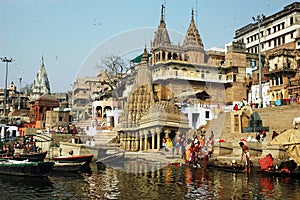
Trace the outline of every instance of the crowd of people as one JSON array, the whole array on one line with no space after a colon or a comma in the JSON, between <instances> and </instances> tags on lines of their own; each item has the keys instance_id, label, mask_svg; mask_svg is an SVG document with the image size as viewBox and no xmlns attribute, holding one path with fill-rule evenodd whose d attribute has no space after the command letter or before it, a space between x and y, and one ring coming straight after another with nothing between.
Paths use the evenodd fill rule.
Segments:
<instances>
[{"instance_id":1,"label":"crowd of people","mask_svg":"<svg viewBox=\"0 0 300 200\"><path fill-rule=\"evenodd\" d=\"M13 155L15 151L15 149L22 149L26 151L27 152L38 152L42 149L38 147L35 140L34 140L32 136L23 140L22 142L18 141L12 142L14 143L8 142L4 144L2 143L0 146L0 150L4 151L5 152L9 155Z\"/></svg>"},{"instance_id":2,"label":"crowd of people","mask_svg":"<svg viewBox=\"0 0 300 200\"><path fill-rule=\"evenodd\" d=\"M162 140L162 146L164 151L172 151L171 154L181 155L182 158L186 160L187 163L191 164L196 166L200 164L200 161L205 160L207 161L209 157L211 157L213 152L214 138L214 134L212 130L211 132L210 137L206 138L204 133L196 134L196 133L190 138L186 138L186 136L185 135L181 135L173 139L173 142L170 137L164 138Z\"/></svg>"}]
</instances>

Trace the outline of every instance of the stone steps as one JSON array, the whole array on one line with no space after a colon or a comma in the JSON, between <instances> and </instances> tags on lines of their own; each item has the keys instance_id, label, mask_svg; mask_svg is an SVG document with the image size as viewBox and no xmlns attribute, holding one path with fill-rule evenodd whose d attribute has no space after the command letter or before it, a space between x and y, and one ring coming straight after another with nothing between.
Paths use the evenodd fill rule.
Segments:
<instances>
[{"instance_id":1,"label":"stone steps","mask_svg":"<svg viewBox=\"0 0 300 200\"><path fill-rule=\"evenodd\" d=\"M281 132L285 130L293 128L292 122L293 118L300 116L300 104L291 104L293 105L288 105L272 107L260 109L253 109L253 112L258 112L259 116L261 117L263 126L269 126L269 133L266 138L270 138L273 131L274 130L277 132ZM231 113L226 111L224 123L222 131L220 138L225 140L226 141L232 140L236 138L237 139L245 137L245 133L238 134L234 134L236 135L231 134ZM212 126L216 126L216 124L221 124L224 122L217 121L222 119L217 118L216 121L212 121ZM252 135L256 133L254 133L251 133Z\"/></svg>"},{"instance_id":2,"label":"stone steps","mask_svg":"<svg viewBox=\"0 0 300 200\"><path fill-rule=\"evenodd\" d=\"M95 144L98 145L104 145L110 143L111 141L117 137L118 133L114 131L104 130L97 130L97 131L96 135L93 136L95 140Z\"/></svg>"},{"instance_id":3,"label":"stone steps","mask_svg":"<svg viewBox=\"0 0 300 200\"><path fill-rule=\"evenodd\" d=\"M262 120L263 124L263 126L269 126L270 128L270 133L274 130L278 132L280 132L284 130L293 128L292 121L294 118L300 116L300 104L294 104L290 105L280 106L261 109L255 109L252 111L257 111L260 116Z\"/></svg>"}]
</instances>

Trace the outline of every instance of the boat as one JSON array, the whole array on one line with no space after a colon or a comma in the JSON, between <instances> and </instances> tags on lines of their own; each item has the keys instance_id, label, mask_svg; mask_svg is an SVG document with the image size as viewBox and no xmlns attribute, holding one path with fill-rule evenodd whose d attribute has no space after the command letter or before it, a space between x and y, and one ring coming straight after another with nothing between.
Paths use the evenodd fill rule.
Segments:
<instances>
[{"instance_id":1,"label":"boat","mask_svg":"<svg viewBox=\"0 0 300 200\"><path fill-rule=\"evenodd\" d=\"M0 173L3 174L9 175L24 176L47 176L51 171L54 165L54 162L31 162L27 160L22 161L5 159L0 161Z\"/></svg>"},{"instance_id":2,"label":"boat","mask_svg":"<svg viewBox=\"0 0 300 200\"><path fill-rule=\"evenodd\" d=\"M47 151L43 152L35 152L21 153L15 154L13 157L14 160L28 160L33 162L44 161L45 158L47 154Z\"/></svg>"},{"instance_id":3,"label":"boat","mask_svg":"<svg viewBox=\"0 0 300 200\"><path fill-rule=\"evenodd\" d=\"M59 172L76 172L80 171L80 170L85 164L85 162L75 163L67 163L55 162L54 166L53 167L52 171Z\"/></svg>"},{"instance_id":4,"label":"boat","mask_svg":"<svg viewBox=\"0 0 300 200\"><path fill-rule=\"evenodd\" d=\"M66 163L78 163L85 162L86 165L88 165L91 161L94 155L92 154L85 154L83 155L69 155L57 156L52 158L55 162Z\"/></svg>"},{"instance_id":5,"label":"boat","mask_svg":"<svg viewBox=\"0 0 300 200\"><path fill-rule=\"evenodd\" d=\"M34 152L22 153L18 153L13 155L9 154L2 154L1 157L2 159L19 160L19 161L26 160L33 162L45 161L44 160L47 154L47 151L43 152Z\"/></svg>"},{"instance_id":6,"label":"boat","mask_svg":"<svg viewBox=\"0 0 300 200\"><path fill-rule=\"evenodd\" d=\"M124 163L125 157L125 153L124 151L112 150L99 149L99 152L102 152L100 153L98 153L98 158L96 162L98 170L103 170L107 167L105 166L116 167L122 167L120 166ZM101 158L100 156L101 154Z\"/></svg>"}]
</instances>

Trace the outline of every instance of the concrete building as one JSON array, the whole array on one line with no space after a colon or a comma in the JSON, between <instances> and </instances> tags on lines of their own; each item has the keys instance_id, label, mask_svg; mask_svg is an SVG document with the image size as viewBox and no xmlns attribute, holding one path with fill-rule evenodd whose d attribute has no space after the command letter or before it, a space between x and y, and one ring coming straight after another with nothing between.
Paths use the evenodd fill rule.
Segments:
<instances>
[{"instance_id":1,"label":"concrete building","mask_svg":"<svg viewBox=\"0 0 300 200\"><path fill-rule=\"evenodd\" d=\"M270 88L268 93L271 104L278 100L283 102L291 98L298 98L300 94L300 51L299 53L300 46L300 26L299 22L300 18L300 2L296 2L286 6L280 11L270 16L262 18L260 22L251 23L235 31L235 41L245 45L248 53L258 54L259 43L260 41L260 48L262 55L262 83L269 82ZM253 85L258 85L258 69L256 68L252 75ZM258 63L256 59L256 67Z\"/></svg>"},{"instance_id":2,"label":"concrete building","mask_svg":"<svg viewBox=\"0 0 300 200\"><path fill-rule=\"evenodd\" d=\"M84 78L77 78L74 83L73 85L72 92L72 104L73 120L76 121L85 120L92 117L92 102L94 99L94 92L99 92L100 87L99 78L97 77L86 77Z\"/></svg>"}]
</instances>

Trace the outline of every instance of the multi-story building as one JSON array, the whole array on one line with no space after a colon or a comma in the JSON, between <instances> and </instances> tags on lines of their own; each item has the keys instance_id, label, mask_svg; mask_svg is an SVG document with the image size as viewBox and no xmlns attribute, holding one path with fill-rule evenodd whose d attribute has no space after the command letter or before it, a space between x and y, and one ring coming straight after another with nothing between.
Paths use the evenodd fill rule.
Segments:
<instances>
[{"instance_id":1,"label":"multi-story building","mask_svg":"<svg viewBox=\"0 0 300 200\"><path fill-rule=\"evenodd\" d=\"M262 83L269 83L269 89L262 96L268 96L272 104L275 100L286 100L300 96L300 22L300 2L296 2L286 6L280 11L268 17L263 16L258 20L258 18L254 18L255 22L247 25L235 31L235 40L236 42L245 44L247 52L257 54L259 53L259 44L262 57ZM252 75L253 85L257 85L259 72L258 69L254 70Z\"/></svg>"},{"instance_id":2,"label":"multi-story building","mask_svg":"<svg viewBox=\"0 0 300 200\"><path fill-rule=\"evenodd\" d=\"M73 120L78 120L87 119L91 117L92 117L92 104L94 93L94 91L99 91L100 87L99 78L97 77L86 77L84 78L77 78L73 85L72 94L72 104Z\"/></svg>"}]
</instances>

